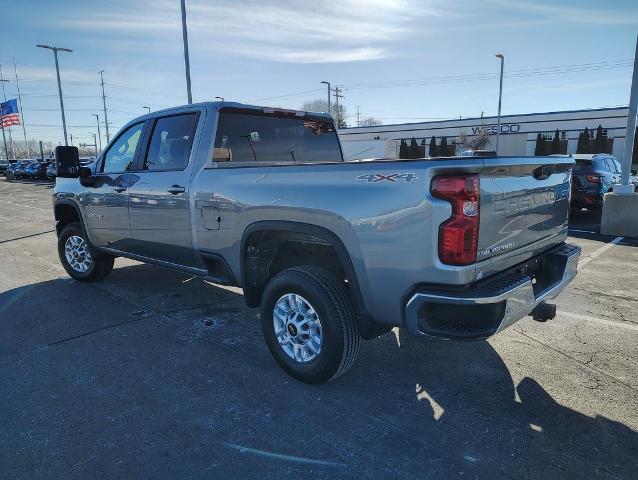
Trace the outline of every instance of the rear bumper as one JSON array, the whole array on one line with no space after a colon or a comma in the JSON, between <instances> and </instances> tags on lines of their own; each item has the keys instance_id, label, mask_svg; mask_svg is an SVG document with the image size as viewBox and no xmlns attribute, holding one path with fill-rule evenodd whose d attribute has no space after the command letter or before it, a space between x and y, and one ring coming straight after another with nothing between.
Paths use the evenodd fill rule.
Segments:
<instances>
[{"instance_id":1,"label":"rear bumper","mask_svg":"<svg viewBox=\"0 0 638 480\"><path fill-rule=\"evenodd\" d=\"M405 312L405 321L408 332L416 336L465 340L486 338L499 332L526 316L540 303L556 297L575 276L581 249L576 245L562 244L546 252L508 270L461 290L452 291L428 289L419 289L406 301Z\"/></svg>"}]
</instances>

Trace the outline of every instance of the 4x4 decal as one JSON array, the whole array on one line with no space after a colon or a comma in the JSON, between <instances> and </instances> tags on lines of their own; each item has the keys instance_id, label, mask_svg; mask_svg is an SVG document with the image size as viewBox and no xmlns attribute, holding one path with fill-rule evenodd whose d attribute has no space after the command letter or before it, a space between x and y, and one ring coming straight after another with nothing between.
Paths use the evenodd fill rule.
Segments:
<instances>
[{"instance_id":1,"label":"4x4 decal","mask_svg":"<svg viewBox=\"0 0 638 480\"><path fill-rule=\"evenodd\" d=\"M414 180L418 178L414 173L395 173L386 175L386 174L375 173L373 174L364 174L357 177L356 176L356 180L366 181L369 183L376 183L384 181L395 183L402 180L406 183L409 183Z\"/></svg>"}]
</instances>

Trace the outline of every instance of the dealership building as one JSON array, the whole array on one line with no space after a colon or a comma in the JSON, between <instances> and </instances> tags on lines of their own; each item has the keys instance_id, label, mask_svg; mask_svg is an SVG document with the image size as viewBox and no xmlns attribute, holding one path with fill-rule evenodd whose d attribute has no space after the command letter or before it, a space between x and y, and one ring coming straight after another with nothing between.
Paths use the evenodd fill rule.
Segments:
<instances>
[{"instance_id":1,"label":"dealership building","mask_svg":"<svg viewBox=\"0 0 638 480\"><path fill-rule=\"evenodd\" d=\"M598 126L602 126L602 134L605 139L606 151L621 159L623 152L628 112L628 107L607 108L510 115L501 115L501 128L499 155L524 156L534 155L537 138L539 133L550 142L558 129L562 153L576 153L579 136L587 127L592 141L597 132ZM400 145L402 140L409 144L413 137L427 157L430 140L435 137L437 145L443 137L449 146L455 144L460 137L476 137L484 128L489 135L489 143L484 149L495 149L497 127L497 116L448 120L349 128L338 130L346 160L379 157L399 158ZM456 145L456 152L460 153L463 147Z\"/></svg>"}]
</instances>

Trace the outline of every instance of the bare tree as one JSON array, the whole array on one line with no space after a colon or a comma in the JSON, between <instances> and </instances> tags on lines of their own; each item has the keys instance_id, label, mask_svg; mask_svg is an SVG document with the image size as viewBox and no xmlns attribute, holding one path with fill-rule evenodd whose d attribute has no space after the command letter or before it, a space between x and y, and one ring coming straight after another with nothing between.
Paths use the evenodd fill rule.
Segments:
<instances>
[{"instance_id":1,"label":"bare tree","mask_svg":"<svg viewBox=\"0 0 638 480\"><path fill-rule=\"evenodd\" d=\"M363 119L359 121L359 126L363 127L367 127L374 126L382 125L382 121L373 117L368 117Z\"/></svg>"},{"instance_id":2,"label":"bare tree","mask_svg":"<svg viewBox=\"0 0 638 480\"><path fill-rule=\"evenodd\" d=\"M460 132L455 143L460 146L464 150L480 150L484 148L490 144L489 135L487 129L481 127L476 135L469 136L463 131Z\"/></svg>"},{"instance_id":3,"label":"bare tree","mask_svg":"<svg viewBox=\"0 0 638 480\"><path fill-rule=\"evenodd\" d=\"M301 108L303 111L314 112L328 112L328 107L327 100L323 99L316 99L314 100L304 102ZM347 128L348 126L346 120L346 108L340 103L338 110L334 102L331 106L331 113L338 128Z\"/></svg>"}]
</instances>

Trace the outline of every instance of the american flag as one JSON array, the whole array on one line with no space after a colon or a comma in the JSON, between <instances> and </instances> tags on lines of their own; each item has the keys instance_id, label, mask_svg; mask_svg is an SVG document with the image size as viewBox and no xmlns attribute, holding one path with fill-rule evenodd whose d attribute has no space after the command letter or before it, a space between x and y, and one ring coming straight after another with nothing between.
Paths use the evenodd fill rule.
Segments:
<instances>
[{"instance_id":1,"label":"american flag","mask_svg":"<svg viewBox=\"0 0 638 480\"><path fill-rule=\"evenodd\" d=\"M20 125L20 118L19 111L16 99L12 99L4 102L0 104L0 113L2 117L2 126L3 128L15 125Z\"/></svg>"}]
</instances>

